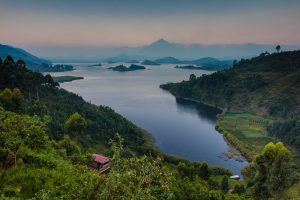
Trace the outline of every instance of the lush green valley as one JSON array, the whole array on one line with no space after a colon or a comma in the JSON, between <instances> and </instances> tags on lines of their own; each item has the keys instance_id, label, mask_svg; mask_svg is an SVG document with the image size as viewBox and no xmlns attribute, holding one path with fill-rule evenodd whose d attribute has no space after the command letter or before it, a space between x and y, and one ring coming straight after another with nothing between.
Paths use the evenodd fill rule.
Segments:
<instances>
[{"instance_id":1,"label":"lush green valley","mask_svg":"<svg viewBox=\"0 0 300 200\"><path fill-rule=\"evenodd\" d=\"M235 199L265 199L269 197L290 199L298 189L298 185L286 190L298 180L294 170L292 153L280 143L269 143L256 157L251 164L244 171L245 182L228 179L232 172L221 167L208 166L205 162L199 163L192 163L163 155L153 146L148 134L106 106L98 106L85 102L81 97L60 88L50 75L43 76L42 74L28 70L23 61L14 61L11 57L7 57L0 65L0 190L0 199L208 199L212 200ZM101 153L111 158L111 171L106 174L100 174L89 166L94 152Z\"/></svg>"}]
</instances>

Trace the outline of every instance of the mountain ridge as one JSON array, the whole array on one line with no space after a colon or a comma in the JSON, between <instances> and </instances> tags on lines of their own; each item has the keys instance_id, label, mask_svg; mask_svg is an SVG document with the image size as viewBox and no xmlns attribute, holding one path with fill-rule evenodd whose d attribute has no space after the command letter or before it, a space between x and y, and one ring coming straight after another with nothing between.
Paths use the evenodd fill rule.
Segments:
<instances>
[{"instance_id":1,"label":"mountain ridge","mask_svg":"<svg viewBox=\"0 0 300 200\"><path fill-rule=\"evenodd\" d=\"M54 61L70 60L75 58L81 60L96 60L103 59L120 55L126 55L134 59L137 57L144 59L156 59L169 56L187 60L192 59L196 59L200 57L214 57L220 59L236 59L253 57L259 53L267 51L271 53L275 51L275 46L278 44L259 44L255 43L233 44L214 44L210 45L194 44L188 44L174 43L164 39L160 39L148 44L134 47L83 47L76 48L72 47L40 47L35 49L37 55L41 55L42 50L44 52L44 56ZM283 51L300 49L300 44L298 45L281 45ZM81 55L84 51L86 55Z\"/></svg>"},{"instance_id":2,"label":"mountain ridge","mask_svg":"<svg viewBox=\"0 0 300 200\"><path fill-rule=\"evenodd\" d=\"M52 64L51 61L44 59L38 57L28 52L23 49L15 47L8 45L0 44L0 56L3 60L8 56L10 55L11 56L16 60L17 60L21 59L25 61L30 68L31 69L37 71L39 71L39 69L43 68L48 65Z\"/></svg>"}]
</instances>

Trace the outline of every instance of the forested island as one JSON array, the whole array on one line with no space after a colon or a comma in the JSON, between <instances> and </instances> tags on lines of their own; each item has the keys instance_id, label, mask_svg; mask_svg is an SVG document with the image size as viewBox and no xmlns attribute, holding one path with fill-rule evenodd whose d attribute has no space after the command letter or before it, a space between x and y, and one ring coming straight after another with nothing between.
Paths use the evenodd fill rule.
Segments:
<instances>
[{"instance_id":1,"label":"forested island","mask_svg":"<svg viewBox=\"0 0 300 200\"><path fill-rule=\"evenodd\" d=\"M132 64L128 67L127 67L123 65L119 65L115 67L110 67L107 69L112 69L114 71L124 72L131 71L142 70L147 69L143 66L134 64Z\"/></svg>"},{"instance_id":2,"label":"forested island","mask_svg":"<svg viewBox=\"0 0 300 200\"><path fill-rule=\"evenodd\" d=\"M72 76L59 76L55 77L51 77L53 78L53 81L60 83L66 82L70 82L74 80L79 80L84 79L84 77Z\"/></svg>"},{"instance_id":3,"label":"forested island","mask_svg":"<svg viewBox=\"0 0 300 200\"><path fill-rule=\"evenodd\" d=\"M163 57L165 58L160 58L153 61L149 60L147 60L147 63L164 64L175 64L180 65L178 64L187 65L185 66L179 67L177 68L188 69L198 69L200 68L204 70L215 71L220 70L227 69L232 67L233 60L219 60L215 58L210 57L206 57L198 59L192 60L180 60L176 58L172 57ZM191 67L194 66L194 68Z\"/></svg>"},{"instance_id":4,"label":"forested island","mask_svg":"<svg viewBox=\"0 0 300 200\"><path fill-rule=\"evenodd\" d=\"M89 67L99 67L103 65L100 63L91 65L87 66Z\"/></svg>"},{"instance_id":5,"label":"forested island","mask_svg":"<svg viewBox=\"0 0 300 200\"><path fill-rule=\"evenodd\" d=\"M191 65L187 65L181 66L177 65L173 68L182 69L189 69L200 70L204 70L202 68L197 66Z\"/></svg>"},{"instance_id":6,"label":"forested island","mask_svg":"<svg viewBox=\"0 0 300 200\"><path fill-rule=\"evenodd\" d=\"M74 70L74 66L65 64L54 64L56 65L48 64L43 64L44 67L48 69L44 71L49 72L59 72L70 71Z\"/></svg>"}]
</instances>

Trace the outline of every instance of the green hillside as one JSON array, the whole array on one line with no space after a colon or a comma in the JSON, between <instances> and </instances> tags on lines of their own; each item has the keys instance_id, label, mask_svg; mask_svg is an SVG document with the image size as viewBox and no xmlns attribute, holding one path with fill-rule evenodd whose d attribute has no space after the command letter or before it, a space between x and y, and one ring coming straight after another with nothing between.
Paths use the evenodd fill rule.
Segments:
<instances>
[{"instance_id":1,"label":"green hillside","mask_svg":"<svg viewBox=\"0 0 300 200\"><path fill-rule=\"evenodd\" d=\"M298 180L293 167L292 154L282 143L269 143L257 156L253 163L244 170L245 181L237 181L228 178L232 173L228 170L221 167L208 166L205 162L198 163L167 157L153 147L146 133L126 119L109 108L104 106L98 106L85 102L81 97L60 88L50 75L43 76L42 74L28 70L23 61L14 61L11 57L7 57L4 62L0 62L0 199L82 199L86 200L111 199L177 199L196 200L200 199L221 200L236 200L276 198L293 198L297 196L298 185L293 184ZM97 172L91 165L93 153L101 153L111 158L110 171L104 174Z\"/></svg>"},{"instance_id":2,"label":"green hillside","mask_svg":"<svg viewBox=\"0 0 300 200\"><path fill-rule=\"evenodd\" d=\"M15 62L10 57L3 62L0 68L0 90L7 88L19 88L25 98L19 109L11 109L10 103L4 104L4 108L21 113L36 115L42 118L46 116L49 118L49 129L48 136L53 139L57 140L62 139L65 133L64 130L64 122L68 119L70 115L77 112L87 120L87 126L85 134L76 135L78 141L84 146L103 149L109 144L109 141L115 137L117 133L120 133L124 139L129 151L133 153L142 153L153 150L148 139L148 134L120 115L114 112L111 108L104 106L97 106L86 102L79 96L58 87L58 83L54 82L50 75L43 76L42 74L28 70L25 66L23 62Z\"/></svg>"},{"instance_id":3,"label":"green hillside","mask_svg":"<svg viewBox=\"0 0 300 200\"><path fill-rule=\"evenodd\" d=\"M266 119L254 121L250 117L247 121L248 125L259 124L264 127L263 129L271 135L282 140L288 144L300 148L300 77L300 51L291 51L271 54L265 53L251 59L243 59L239 62L235 62L232 69L225 70L216 72L210 75L203 75L200 77L191 76L189 81L183 81L179 83L172 83L161 85L161 88L166 89L176 96L204 103L221 108L225 110L241 110L247 113L251 113L261 116ZM228 112L224 114L222 119L229 119ZM266 142L271 140L266 136Z\"/></svg>"}]
</instances>

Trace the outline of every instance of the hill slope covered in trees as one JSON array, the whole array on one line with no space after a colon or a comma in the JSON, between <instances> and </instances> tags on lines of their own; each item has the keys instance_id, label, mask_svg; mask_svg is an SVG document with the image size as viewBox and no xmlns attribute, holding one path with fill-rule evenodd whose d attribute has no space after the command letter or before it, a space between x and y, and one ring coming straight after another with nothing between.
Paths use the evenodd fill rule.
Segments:
<instances>
[{"instance_id":1,"label":"hill slope covered in trees","mask_svg":"<svg viewBox=\"0 0 300 200\"><path fill-rule=\"evenodd\" d=\"M300 149L300 56L300 51L291 51L271 54L263 53L259 56L254 58L235 62L232 69L216 72L210 75L203 75L200 77L191 76L189 81L183 81L179 83L172 83L161 85L161 88L166 89L176 96L189 99L219 107L229 111L236 110L241 110L260 115L269 119L264 119L255 120L258 119L254 117L246 119L253 124L262 124L266 123L265 127L267 132L271 135L281 139L289 145L293 145ZM233 124L233 117L228 117L225 112L225 117L231 118ZM239 115L238 122L244 117ZM232 124L230 126L238 126Z\"/></svg>"},{"instance_id":2,"label":"hill slope covered in trees","mask_svg":"<svg viewBox=\"0 0 300 200\"><path fill-rule=\"evenodd\" d=\"M111 108L104 106L98 106L85 102L81 97L58 87L57 83L53 81L52 77L49 75L44 76L37 72L33 72L27 69L23 61L19 61L15 63L11 57L7 58L0 67L0 89L9 88L19 88L25 98L18 110L11 110L32 115L36 115L42 118L46 116L49 118L49 137L53 139L62 139L64 134L64 123L70 115L76 112L85 118L87 122L87 126L85 134L77 133L72 133L82 145L91 147L95 145L99 147L108 145L110 139L114 138L117 133L121 134L130 150L136 153L147 151L147 147L151 149L148 144L147 134L142 130L120 115L114 112Z\"/></svg>"}]
</instances>

